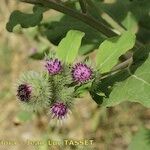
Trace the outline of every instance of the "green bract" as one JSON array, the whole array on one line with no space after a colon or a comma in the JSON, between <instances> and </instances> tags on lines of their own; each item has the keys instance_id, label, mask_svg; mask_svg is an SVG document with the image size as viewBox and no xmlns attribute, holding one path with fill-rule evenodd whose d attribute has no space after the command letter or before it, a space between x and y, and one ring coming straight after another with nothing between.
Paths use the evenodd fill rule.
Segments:
<instances>
[{"instance_id":1,"label":"green bract","mask_svg":"<svg viewBox=\"0 0 150 150\"><path fill-rule=\"evenodd\" d=\"M32 71L25 73L22 75L21 76L18 82L17 89L19 85L24 84L30 84L32 89L31 96L31 97L28 102L22 102L23 105L25 109L30 110L38 111L36 110L42 110L46 108L50 105L51 101L51 97L52 95L51 90L51 86L48 82L48 77L46 75L42 74Z\"/></svg>"}]
</instances>

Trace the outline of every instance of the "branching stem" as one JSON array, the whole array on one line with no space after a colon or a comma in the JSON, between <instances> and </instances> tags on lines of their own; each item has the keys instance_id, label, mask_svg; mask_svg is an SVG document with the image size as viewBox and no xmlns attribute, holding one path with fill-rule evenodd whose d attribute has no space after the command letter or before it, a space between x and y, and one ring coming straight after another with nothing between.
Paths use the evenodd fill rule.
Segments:
<instances>
[{"instance_id":1,"label":"branching stem","mask_svg":"<svg viewBox=\"0 0 150 150\"><path fill-rule=\"evenodd\" d=\"M56 1L50 0L20 0L23 2L34 4L39 4L45 7L51 8L58 11L73 17L84 22L85 23L97 30L107 37L110 37L118 35L109 28L102 23L98 21L92 17L86 14L82 13L81 13L70 8L62 4L58 3L54 2Z\"/></svg>"},{"instance_id":2,"label":"branching stem","mask_svg":"<svg viewBox=\"0 0 150 150\"><path fill-rule=\"evenodd\" d=\"M20 1L32 4L38 4L48 8L51 8L57 11L61 12L77 19L87 24L96 30L100 32L105 36L108 37L112 37L117 35L117 34L104 24L97 20L91 16L90 16L85 13L81 13L66 6L53 0L20 0ZM121 63L115 67L113 71L118 70L118 69L126 67L129 64L127 63L131 63L131 57L124 62ZM85 0L80 0L80 4L81 6L82 12L86 12L85 4ZM140 42L136 41L135 47L137 48L142 46L142 44Z\"/></svg>"}]
</instances>

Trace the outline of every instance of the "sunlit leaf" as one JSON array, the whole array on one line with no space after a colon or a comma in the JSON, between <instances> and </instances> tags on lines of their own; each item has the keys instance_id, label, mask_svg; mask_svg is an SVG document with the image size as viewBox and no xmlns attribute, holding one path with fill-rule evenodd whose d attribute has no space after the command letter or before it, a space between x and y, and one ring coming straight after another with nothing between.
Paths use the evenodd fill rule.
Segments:
<instances>
[{"instance_id":1,"label":"sunlit leaf","mask_svg":"<svg viewBox=\"0 0 150 150\"><path fill-rule=\"evenodd\" d=\"M64 38L68 31L71 30L78 30L84 32L85 34L84 39L83 37L81 48L79 49L79 53L80 55L84 55L96 49L99 45L105 38L101 33L96 31L96 30L79 20L74 18L67 15L60 15L56 14L54 17L52 16L49 17L48 22L42 23L40 26L40 31L41 33L46 35L48 39L51 42L55 45L58 45L62 38Z\"/></svg>"},{"instance_id":2,"label":"sunlit leaf","mask_svg":"<svg viewBox=\"0 0 150 150\"><path fill-rule=\"evenodd\" d=\"M134 47L135 41L135 35L128 31L126 32L124 32L121 36L117 37L115 37L105 40L100 46L97 53L96 60L96 65L98 69L99 69L101 73L109 72L112 68L113 67L117 64L118 60L119 57L127 51Z\"/></svg>"},{"instance_id":3,"label":"sunlit leaf","mask_svg":"<svg viewBox=\"0 0 150 150\"><path fill-rule=\"evenodd\" d=\"M67 34L65 38L62 39L58 46L57 51L56 53L58 57L62 60L67 63L69 63L73 62L78 54L78 51L80 47L82 38L83 38L84 34L85 33L75 30L70 30Z\"/></svg>"},{"instance_id":4,"label":"sunlit leaf","mask_svg":"<svg viewBox=\"0 0 150 150\"><path fill-rule=\"evenodd\" d=\"M131 75L128 79L123 81L124 82L116 83L110 95L109 94L109 98L104 100L103 106L109 107L110 106L114 106L124 101L128 101L141 103L142 104L146 107L150 107L150 72L149 68L150 64L150 56L135 72L133 75L131 72L129 72ZM139 62L140 64L140 61Z\"/></svg>"},{"instance_id":5,"label":"sunlit leaf","mask_svg":"<svg viewBox=\"0 0 150 150\"><path fill-rule=\"evenodd\" d=\"M138 29L138 22L134 15L133 16L132 12L128 12L126 17L125 18L122 22L122 23L126 29L133 32L134 33L136 33Z\"/></svg>"}]
</instances>

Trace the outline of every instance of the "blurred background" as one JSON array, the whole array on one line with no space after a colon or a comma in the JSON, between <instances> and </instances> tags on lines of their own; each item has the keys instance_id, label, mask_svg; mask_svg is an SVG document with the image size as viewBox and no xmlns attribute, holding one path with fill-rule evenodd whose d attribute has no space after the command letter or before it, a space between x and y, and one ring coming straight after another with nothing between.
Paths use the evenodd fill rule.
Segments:
<instances>
[{"instance_id":1,"label":"blurred background","mask_svg":"<svg viewBox=\"0 0 150 150\"><path fill-rule=\"evenodd\" d=\"M139 130L142 127L150 128L150 110L137 103L123 103L112 108L100 108L91 98L87 92L83 98L77 99L75 102L75 106L69 119L61 126L53 122L51 122L45 114L31 114L22 110L16 98L15 84L21 73L29 70L33 70L37 71L42 69L42 61L41 61L32 57L38 58L38 55L34 55L38 47L45 50L46 46L55 47L53 44L49 43L46 39L41 36L40 39L44 44L40 45L34 39L37 30L36 27L27 29L20 30L20 26L16 28L15 33L9 33L5 27L11 12L16 9L27 12L31 12L33 6L10 0L5 0L0 2L0 150L22 150L20 149L29 150L64 150L62 149L71 150L77 149L94 150L126 150L130 144L133 137ZM36 145L27 144L26 141L30 139L46 141L48 139L55 141L62 141L65 139L72 139L76 140L87 139L93 139L94 141L92 145L84 146L58 146ZM45 19L50 18L54 20L63 14L61 14L53 10L51 10L45 13ZM15 145L3 145L1 141L14 141L18 143Z\"/></svg>"}]
</instances>

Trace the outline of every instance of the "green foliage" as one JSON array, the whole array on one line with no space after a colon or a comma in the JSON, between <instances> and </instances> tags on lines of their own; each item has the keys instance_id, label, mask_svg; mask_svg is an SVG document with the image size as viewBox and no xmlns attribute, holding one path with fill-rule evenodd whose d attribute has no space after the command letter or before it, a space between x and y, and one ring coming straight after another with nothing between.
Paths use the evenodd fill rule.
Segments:
<instances>
[{"instance_id":1,"label":"green foliage","mask_svg":"<svg viewBox=\"0 0 150 150\"><path fill-rule=\"evenodd\" d=\"M128 12L127 15L122 22L122 23L126 29L134 33L136 33L138 29L137 19L135 17L132 12Z\"/></svg>"},{"instance_id":2,"label":"green foliage","mask_svg":"<svg viewBox=\"0 0 150 150\"><path fill-rule=\"evenodd\" d=\"M84 84L83 85L77 86L76 85L75 91L75 95L78 97L83 97L81 96L85 94L84 93L88 91L90 88L92 83L90 82Z\"/></svg>"},{"instance_id":3,"label":"green foliage","mask_svg":"<svg viewBox=\"0 0 150 150\"><path fill-rule=\"evenodd\" d=\"M84 33L76 30L70 30L67 34L65 38L61 40L61 41L58 46L56 53L57 56L66 63L72 63L75 59L77 57L79 48L81 44L81 41L84 35Z\"/></svg>"},{"instance_id":4,"label":"green foliage","mask_svg":"<svg viewBox=\"0 0 150 150\"><path fill-rule=\"evenodd\" d=\"M97 53L96 60L96 65L98 69L99 69L101 73L109 72L112 68L113 67L117 64L118 60L119 57L127 51L134 47L135 41L135 35L128 31L126 32L124 32L121 36L117 37L115 37L105 40L100 46Z\"/></svg>"},{"instance_id":5,"label":"green foliage","mask_svg":"<svg viewBox=\"0 0 150 150\"><path fill-rule=\"evenodd\" d=\"M9 21L6 26L6 29L10 32L12 32L15 26L19 24L21 25L21 27L25 28L32 27L38 25L41 21L43 17L43 11L45 11L45 8L37 6L36 5L33 9L33 14L27 14L20 11L16 10L13 12L12 13L9 19Z\"/></svg>"},{"instance_id":6,"label":"green foliage","mask_svg":"<svg viewBox=\"0 0 150 150\"><path fill-rule=\"evenodd\" d=\"M52 20L48 22L47 21L41 24L39 28L41 33L47 36L48 40L54 44L54 45L58 45L58 44L61 40L61 39L65 37L65 36L69 30L78 30L84 32L85 34L84 38L83 38L81 47L79 50L79 54L82 55L86 54L93 51L96 48L98 48L99 44L105 39L103 35L102 37L102 34L98 32L97 31L86 24L76 19L66 15L56 15L54 19L53 20L50 16L49 20ZM58 18L57 20L55 19Z\"/></svg>"},{"instance_id":7,"label":"green foliage","mask_svg":"<svg viewBox=\"0 0 150 150\"><path fill-rule=\"evenodd\" d=\"M124 1L120 0L117 0L113 3L105 3L98 1L97 4L101 9L105 11L118 21L124 20L123 19L130 10L134 15L135 15L138 20L142 20L143 18L141 17L147 16L149 11L150 4L149 0L122 0ZM117 13L120 12L122 13Z\"/></svg>"},{"instance_id":8,"label":"green foliage","mask_svg":"<svg viewBox=\"0 0 150 150\"><path fill-rule=\"evenodd\" d=\"M86 91L88 91L95 102L99 105L101 104L107 107L116 105L124 101L138 102L149 108L150 106L149 100L150 96L149 92L150 88L149 67L150 63L148 51L149 47L140 49L135 49L141 45L149 43L149 36L144 35L149 35L150 19L143 19L149 17L149 8L150 4L149 0L142 0L144 1L136 0L133 1L129 0L117 0L112 3L107 3L103 1L93 0L89 2L93 5L91 7L87 1L87 13L83 14L77 1L68 1L61 4L57 2L49 1L37 1L41 6L34 6L32 14L26 14L19 11L14 11L11 15L6 27L8 31L12 32L15 26L19 24L21 27L26 28L38 25L30 37L37 41L37 52L31 55L30 58L37 59L43 59L44 55L49 53L50 48L56 48L56 57L61 60L64 68L62 69L69 69L55 76L50 76L46 75L49 83L52 84L52 102L60 99L66 102L71 102L74 97L80 96ZM88 84L76 85L72 81L70 68L73 64L78 55L84 55L94 50L99 46L96 55L92 55L93 62L95 63L93 75L93 79ZM128 68L120 68L115 72L112 73L112 68L123 61L118 59L129 50L133 53L133 64L129 64ZM43 16L43 12L48 9L46 8L51 9L51 8L64 13L68 15L57 14L57 16L50 20L41 22ZM50 41L38 39L41 35L46 37ZM51 89L48 86L48 91L45 92L45 98ZM118 36L111 37L117 33ZM54 45L49 45L49 41ZM28 79L32 84L33 77L32 80ZM44 96L40 99L44 100ZM67 71L70 75L66 74ZM107 19L111 19L108 22ZM42 91L37 91L38 93ZM58 45L57 47L53 46ZM47 84L45 84L46 88Z\"/></svg>"},{"instance_id":9,"label":"green foliage","mask_svg":"<svg viewBox=\"0 0 150 150\"><path fill-rule=\"evenodd\" d=\"M150 48L148 44L150 43L150 21L149 16L150 0L116 0L110 3L103 0L90 0L96 5L90 6L87 2L87 14L81 13L82 11L78 1L74 0L64 2L39 0L40 6L35 5L33 9L33 13L23 13L19 10L12 12L6 27L9 32L24 33L31 42L36 41L34 47L37 51L30 56L30 58L41 60L46 55L50 56L50 49L55 51L53 56L45 60L56 58L60 59L61 69L58 74L50 74L49 70L43 71L45 72L41 74L34 72L29 72L22 76L18 84L27 84L31 85L32 89L30 100L27 102L21 101L27 109L35 110L40 110L49 111L55 102L63 102L71 111L71 106L73 106L75 98L82 97L85 92L89 92L93 100L99 105L93 115L91 112L90 116L93 116L91 126L92 132L96 131L99 125L103 125L103 121L106 122L110 113L114 114L119 110L110 111L107 118L107 107L111 107L126 101L139 103L146 107L150 107L150 55L149 57ZM78 55L84 55L93 51L98 48L97 53L92 53L88 58L93 61L93 66L92 70L93 78L87 83L76 83L73 79L72 74L72 68ZM150 150L150 130L143 128L134 136L127 150ZM48 9L55 9L68 15L56 14L54 12L54 19L49 18L41 23L43 16L43 12ZM117 71L112 70L116 65L130 58L127 55L121 56L130 50L133 55L133 62L124 67L120 67ZM31 112L20 111L17 117L20 121L25 122L31 120L32 116ZM6 71L10 71L9 59L5 59L4 61L7 68ZM57 65L55 61L53 63L49 63L50 69L56 69ZM48 145L45 144L38 147L38 149L43 150L48 149ZM22 28L26 28L33 27L37 26L29 31L21 32ZM9 54L8 50L2 47L5 51ZM113 35L121 35L119 36L111 37ZM44 140L46 142L48 138L47 136ZM109 143L109 138L105 143ZM4 97L3 96L0 92L0 97ZM44 39L40 37L44 35ZM45 36L48 40L44 40ZM4 90L8 93L8 89ZM53 114L53 117L58 117ZM141 46L141 48L136 48ZM87 60L83 58L82 60Z\"/></svg>"},{"instance_id":10,"label":"green foliage","mask_svg":"<svg viewBox=\"0 0 150 150\"><path fill-rule=\"evenodd\" d=\"M132 140L128 148L128 150L149 150L150 148L150 138L149 140L150 130L149 129L141 128L135 135Z\"/></svg>"},{"instance_id":11,"label":"green foliage","mask_svg":"<svg viewBox=\"0 0 150 150\"><path fill-rule=\"evenodd\" d=\"M113 3L104 3L98 0L94 0L96 5L97 6L103 11L107 13L115 20L120 23L125 19L129 17L126 16L130 15L127 13L131 12L132 13L134 17L140 25L139 26L139 31L137 35L137 39L145 43L145 42L148 43L150 39L150 36L148 36L150 33L149 28L150 30L150 22L149 15L150 1L148 0L117 0ZM146 35L147 33L147 37ZM124 23L123 24L124 26ZM125 26L126 28L126 25Z\"/></svg>"},{"instance_id":12,"label":"green foliage","mask_svg":"<svg viewBox=\"0 0 150 150\"><path fill-rule=\"evenodd\" d=\"M44 58L45 54L48 54L49 52L49 50L47 48L42 51L44 52L37 52L30 55L30 58L37 60L42 60Z\"/></svg>"},{"instance_id":13,"label":"green foliage","mask_svg":"<svg viewBox=\"0 0 150 150\"><path fill-rule=\"evenodd\" d=\"M105 99L103 106L113 106L118 104L124 101L128 101L141 103L142 104L146 107L150 107L150 100L149 102L150 94L150 72L147 70L149 70L150 62L150 56L145 62L145 63L140 66L135 72L136 73L132 74L129 68L129 72L131 75L128 79L122 82L118 83L117 82L113 89L109 97L109 99Z\"/></svg>"}]
</instances>

